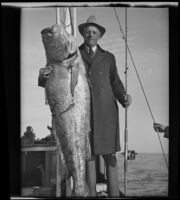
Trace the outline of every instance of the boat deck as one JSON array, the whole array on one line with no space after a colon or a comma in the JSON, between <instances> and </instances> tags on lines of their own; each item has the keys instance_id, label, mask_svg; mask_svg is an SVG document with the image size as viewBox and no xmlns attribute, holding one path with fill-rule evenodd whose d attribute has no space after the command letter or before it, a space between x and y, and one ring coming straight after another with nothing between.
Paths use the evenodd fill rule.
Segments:
<instances>
[{"instance_id":1,"label":"boat deck","mask_svg":"<svg viewBox=\"0 0 180 200\"><path fill-rule=\"evenodd\" d=\"M21 190L21 196L28 197L53 197L56 195L53 192L51 187L43 187L36 186L32 187L23 187ZM96 186L97 196L100 197L105 197L109 196L107 194L107 185L104 183L98 183Z\"/></svg>"}]
</instances>

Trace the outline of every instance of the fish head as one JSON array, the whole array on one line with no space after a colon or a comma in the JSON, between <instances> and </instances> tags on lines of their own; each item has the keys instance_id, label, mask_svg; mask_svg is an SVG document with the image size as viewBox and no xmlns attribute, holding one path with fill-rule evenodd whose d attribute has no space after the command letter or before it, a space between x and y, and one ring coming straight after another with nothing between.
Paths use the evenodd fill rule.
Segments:
<instances>
[{"instance_id":1,"label":"fish head","mask_svg":"<svg viewBox=\"0 0 180 200\"><path fill-rule=\"evenodd\" d=\"M77 51L78 45L77 47L77 42L74 36L67 33L61 25L57 24L53 25L53 26L43 29L41 32L42 39L44 46L46 54L47 60L61 62Z\"/></svg>"}]
</instances>

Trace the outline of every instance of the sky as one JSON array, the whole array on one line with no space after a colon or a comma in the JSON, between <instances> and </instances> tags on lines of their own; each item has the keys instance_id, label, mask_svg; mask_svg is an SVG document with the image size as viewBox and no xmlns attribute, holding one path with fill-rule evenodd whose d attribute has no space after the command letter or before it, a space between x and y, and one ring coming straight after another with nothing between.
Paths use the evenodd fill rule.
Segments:
<instances>
[{"instance_id":1,"label":"sky","mask_svg":"<svg viewBox=\"0 0 180 200\"><path fill-rule=\"evenodd\" d=\"M130 50L140 78L150 106L155 121L165 125L169 124L169 40L168 8L135 8L129 7L127 10L127 24L128 28L127 39ZM44 89L38 86L38 78L39 68L46 66L46 61L45 52L40 34L41 30L54 24L56 20L55 8L50 8L23 8L21 19L21 135L23 135L27 126L32 126L37 138L43 138L50 134L47 125L51 125L51 115L49 106L45 104ZM132 97L132 103L128 109L128 149L144 153L162 153L161 146L158 138L158 134L153 130L153 120L147 105L134 68L129 55L128 56L128 81L127 91ZM103 49L109 51L115 55L118 72L123 83L125 82L124 70L125 64L125 43L122 37L113 7L77 7L77 25L85 22L90 15L95 15L98 23L106 28L106 34L100 39L99 44ZM124 124L125 114L124 109L119 103L120 133L120 143L123 152L124 149ZM121 7L115 7L123 30L125 26L125 8ZM160 137L164 151L168 154L168 140L160 133ZM76 26L78 45L84 42Z\"/></svg>"}]
</instances>

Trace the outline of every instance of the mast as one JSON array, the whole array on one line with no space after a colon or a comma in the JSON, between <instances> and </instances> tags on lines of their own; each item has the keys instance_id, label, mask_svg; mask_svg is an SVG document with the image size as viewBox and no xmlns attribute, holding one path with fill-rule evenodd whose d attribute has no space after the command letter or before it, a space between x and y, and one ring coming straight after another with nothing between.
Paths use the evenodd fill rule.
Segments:
<instances>
[{"instance_id":1,"label":"mast","mask_svg":"<svg viewBox=\"0 0 180 200\"><path fill-rule=\"evenodd\" d=\"M77 16L76 7L74 7L73 10L73 24L74 36L76 39L77 35L76 31L77 23Z\"/></svg>"},{"instance_id":2,"label":"mast","mask_svg":"<svg viewBox=\"0 0 180 200\"><path fill-rule=\"evenodd\" d=\"M125 110L125 123L124 140L124 192L126 197L127 193L127 178L128 162L127 158L128 150L128 129L127 116L128 112L127 114L128 109L126 105ZM125 38L124 38L126 42L125 43L125 85L126 97L127 95L127 69L128 71L127 62L127 8L125 8Z\"/></svg>"},{"instance_id":3,"label":"mast","mask_svg":"<svg viewBox=\"0 0 180 200\"><path fill-rule=\"evenodd\" d=\"M58 6L56 9L56 23L59 24L60 24L60 8Z\"/></svg>"}]
</instances>

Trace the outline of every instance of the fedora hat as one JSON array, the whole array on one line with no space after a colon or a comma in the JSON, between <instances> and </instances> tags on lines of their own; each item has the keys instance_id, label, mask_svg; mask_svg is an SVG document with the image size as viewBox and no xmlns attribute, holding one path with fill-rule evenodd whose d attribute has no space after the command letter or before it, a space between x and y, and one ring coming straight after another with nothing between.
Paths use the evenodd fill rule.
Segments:
<instances>
[{"instance_id":1,"label":"fedora hat","mask_svg":"<svg viewBox=\"0 0 180 200\"><path fill-rule=\"evenodd\" d=\"M88 25L92 25L98 28L100 31L102 35L103 36L106 30L105 29L105 28L98 24L97 25L96 18L94 15L93 15L89 16L89 17L86 22L87 23L83 23L78 26L79 31L81 34L82 36L83 34L83 32L84 28L88 26Z\"/></svg>"}]
</instances>

